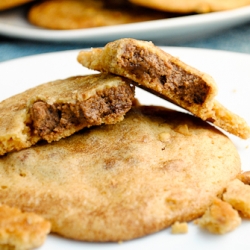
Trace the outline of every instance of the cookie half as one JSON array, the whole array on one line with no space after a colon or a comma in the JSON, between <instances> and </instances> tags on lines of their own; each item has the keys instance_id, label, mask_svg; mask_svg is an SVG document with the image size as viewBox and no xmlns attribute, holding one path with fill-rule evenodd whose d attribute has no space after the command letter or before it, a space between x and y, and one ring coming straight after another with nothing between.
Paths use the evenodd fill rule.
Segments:
<instances>
[{"instance_id":1,"label":"cookie half","mask_svg":"<svg viewBox=\"0 0 250 250\"><path fill-rule=\"evenodd\" d=\"M178 105L204 120L213 123L219 127L235 135L245 139L250 137L250 128L246 121L226 108L213 98L217 95L217 87L212 77L186 64L177 58L165 52L156 46L151 42L137 40L129 38L125 38L108 43L104 48L96 48L89 51L81 51L78 56L78 60L83 66L103 72L109 72L129 78L136 82L138 86L171 102Z\"/></svg>"},{"instance_id":2,"label":"cookie half","mask_svg":"<svg viewBox=\"0 0 250 250\"><path fill-rule=\"evenodd\" d=\"M97 75L77 76L62 80L58 80L43 84L11 97L5 100L0 103L0 156L8 152L18 150L29 147L40 140L45 140L48 142L56 141L62 138L70 135L83 128L104 123L111 124L121 121L127 111L131 108L134 97L134 88L131 80L117 76L105 74L95 74Z\"/></svg>"},{"instance_id":3,"label":"cookie half","mask_svg":"<svg viewBox=\"0 0 250 250\"><path fill-rule=\"evenodd\" d=\"M0 157L0 182L2 187L0 191L0 202L12 206L16 206L25 211L35 212L50 221L52 225L52 231L69 238L86 241L107 242L112 241L116 242L141 237L161 230L176 222L188 221L201 216L217 195L221 195L230 181L237 177L240 171L240 158L234 145L226 136L212 126L194 116L158 107L132 107L123 120L113 125L102 125L83 130L71 136L49 144L38 145Z\"/></svg>"}]
</instances>

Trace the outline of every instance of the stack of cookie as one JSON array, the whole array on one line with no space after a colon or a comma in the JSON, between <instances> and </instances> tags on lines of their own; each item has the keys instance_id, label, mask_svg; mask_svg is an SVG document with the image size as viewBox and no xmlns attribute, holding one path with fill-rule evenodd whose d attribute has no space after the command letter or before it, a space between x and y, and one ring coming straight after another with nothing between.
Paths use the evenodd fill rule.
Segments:
<instances>
[{"instance_id":1,"label":"stack of cookie","mask_svg":"<svg viewBox=\"0 0 250 250\"><path fill-rule=\"evenodd\" d=\"M248 205L235 208L236 200L233 190L241 190L233 183L237 178L242 180L240 157L234 145L221 129L247 140L250 136L250 128L245 120L228 110L215 100L217 86L212 78L156 47L152 43L133 39L121 39L108 44L102 49L95 49L80 52L77 59L84 66L102 72L85 76L78 76L46 83L0 102L0 147L1 151L0 164L0 202L5 205L36 214L50 223L51 231L68 238L86 241L107 242L128 240L148 235L173 225L175 233L183 229L183 223L197 219L196 223L215 233L225 233L232 230L240 224L241 219L237 210L248 211ZM134 96L135 86L140 87L186 109L190 114L179 112L162 107L139 105ZM6 236L0 243L14 245ZM48 227L44 227L44 233L48 234ZM218 128L208 123L214 123ZM224 221L219 219L224 215ZM238 180L243 185L245 191L245 184Z\"/></svg>"}]
</instances>

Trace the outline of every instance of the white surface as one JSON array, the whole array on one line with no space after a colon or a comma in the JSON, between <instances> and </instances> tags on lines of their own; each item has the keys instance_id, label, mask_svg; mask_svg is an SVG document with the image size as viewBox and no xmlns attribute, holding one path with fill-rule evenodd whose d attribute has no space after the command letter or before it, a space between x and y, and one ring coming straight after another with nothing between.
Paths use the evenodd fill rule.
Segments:
<instances>
[{"instance_id":1,"label":"white surface","mask_svg":"<svg viewBox=\"0 0 250 250\"><path fill-rule=\"evenodd\" d=\"M13 37L30 39L48 41L73 41L96 42L106 42L123 37L133 37L139 39L151 40L164 38L166 42L186 41L194 37L201 37L209 33L221 30L225 28L232 27L236 25L250 20L250 6L249 6L227 11L204 14L200 14L189 16L173 18L131 24L85 29L60 31L43 29L33 26L26 20L25 13L22 8L4 12L0 12L0 34L8 35Z\"/></svg>"},{"instance_id":2,"label":"white surface","mask_svg":"<svg viewBox=\"0 0 250 250\"><path fill-rule=\"evenodd\" d=\"M217 99L223 104L246 119L250 124L250 72L249 68L250 62L250 55L241 54L208 50L166 47L162 48L172 55L177 56L183 61L213 76L217 83L219 88L219 94ZM77 242L50 235L45 244L40 248L43 250L66 249L64 250L89 249L117 249L121 250L128 249L154 249L189 250L200 249L204 250L239 249L250 249L250 240L249 236L250 226L250 221L243 221L242 225L234 231L223 236L216 236L203 232L191 223L189 223L189 230L188 234L182 235L171 235L170 230L167 229L155 234L120 244L117 243L109 244ZM38 84L57 79L82 74L86 74L91 72L77 63L76 58L78 51L71 51L67 52L52 53L9 61L4 63L0 63L0 100ZM241 157L243 170L250 170L250 140L245 141L230 135L237 148ZM174 106L137 88L137 98L144 104L148 104L163 105L174 108Z\"/></svg>"}]
</instances>

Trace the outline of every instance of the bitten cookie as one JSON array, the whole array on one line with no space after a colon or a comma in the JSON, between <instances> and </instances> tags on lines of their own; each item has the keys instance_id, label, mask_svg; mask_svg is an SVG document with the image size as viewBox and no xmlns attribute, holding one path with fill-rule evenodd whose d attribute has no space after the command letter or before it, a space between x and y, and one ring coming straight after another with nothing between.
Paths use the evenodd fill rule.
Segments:
<instances>
[{"instance_id":1,"label":"bitten cookie","mask_svg":"<svg viewBox=\"0 0 250 250\"><path fill-rule=\"evenodd\" d=\"M78 60L82 65L91 69L103 72L108 72L123 76L132 79L138 86L171 102L191 112L202 119L208 121L225 130L235 135L245 139L250 138L250 128L244 119L233 113L227 109L213 98L217 95L217 87L212 77L186 64L177 58L169 54L157 47L151 42L137 40L129 38L125 38L108 43L103 49L99 48L95 48L90 51L81 51L78 56Z\"/></svg>"},{"instance_id":2,"label":"bitten cookie","mask_svg":"<svg viewBox=\"0 0 250 250\"><path fill-rule=\"evenodd\" d=\"M54 81L37 86L17 95L11 97L5 100L0 103L0 155L25 148L29 147L41 140L45 140L48 142L56 141L70 135L83 128L104 123L111 124L121 121L127 111L131 108L134 98L134 88L131 80L117 76L105 74L94 74L96 75L77 76L62 80Z\"/></svg>"}]
</instances>

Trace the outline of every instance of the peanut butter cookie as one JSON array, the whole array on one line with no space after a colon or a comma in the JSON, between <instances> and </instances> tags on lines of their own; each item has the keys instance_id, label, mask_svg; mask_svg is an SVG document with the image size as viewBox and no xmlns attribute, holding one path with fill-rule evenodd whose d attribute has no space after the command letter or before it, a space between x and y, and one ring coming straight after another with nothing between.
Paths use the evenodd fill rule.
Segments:
<instances>
[{"instance_id":1,"label":"peanut butter cookie","mask_svg":"<svg viewBox=\"0 0 250 250\"><path fill-rule=\"evenodd\" d=\"M177 58L167 53L156 46L151 42L137 40L129 38L125 38L108 43L104 48L95 48L90 51L81 51L78 56L78 60L82 65L91 69L103 72L108 72L129 78L136 82L138 87L144 88L148 91L161 97L189 111L204 120L212 123L228 132L245 139L250 137L250 128L244 119L233 113L227 109L214 98L218 91L217 86L212 77L186 64Z\"/></svg>"},{"instance_id":2,"label":"peanut butter cookie","mask_svg":"<svg viewBox=\"0 0 250 250\"><path fill-rule=\"evenodd\" d=\"M0 184L6 188L0 189L0 200L6 204L16 206L25 211L35 212L50 221L52 225L51 231L59 234L65 237L87 241L108 242L112 241L116 242L144 236L159 231L177 222L184 222L201 217L217 195L221 195L228 184L232 180L240 173L240 158L234 145L226 136L209 124L193 116L159 107L138 106L131 109L126 115L123 121L115 124L98 126L83 130L71 136L49 144L39 144L29 148L0 157Z\"/></svg>"},{"instance_id":3,"label":"peanut butter cookie","mask_svg":"<svg viewBox=\"0 0 250 250\"><path fill-rule=\"evenodd\" d=\"M5 100L0 103L0 156L8 152L18 150L29 147L40 140L45 140L48 142L56 141L62 138L70 135L83 128L104 123L111 124L122 120L126 112L131 108L134 97L134 88L131 80L117 76L104 74L94 74L96 75L77 76L62 80L53 81L48 83L42 84Z\"/></svg>"}]
</instances>

